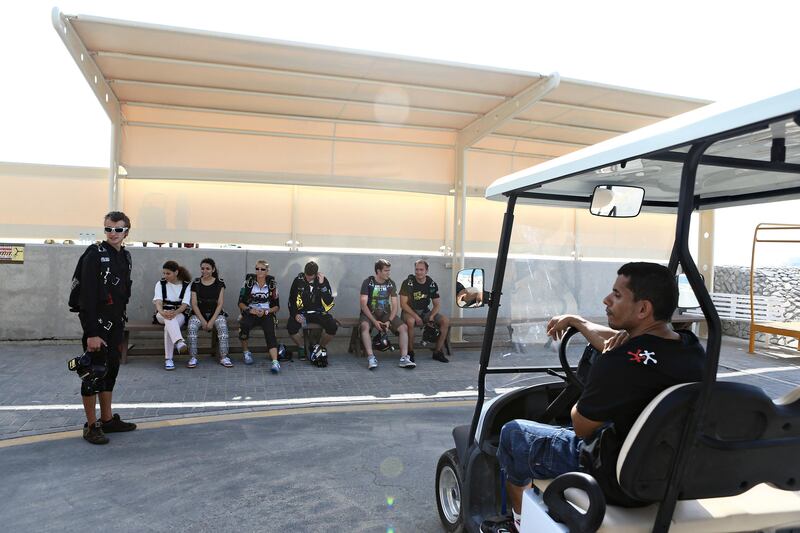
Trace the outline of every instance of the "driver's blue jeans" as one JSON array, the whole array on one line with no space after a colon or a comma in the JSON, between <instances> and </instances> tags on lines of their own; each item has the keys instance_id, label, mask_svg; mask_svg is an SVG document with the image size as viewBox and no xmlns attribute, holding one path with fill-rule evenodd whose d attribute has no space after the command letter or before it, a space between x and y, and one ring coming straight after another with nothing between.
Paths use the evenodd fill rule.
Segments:
<instances>
[{"instance_id":1,"label":"driver's blue jeans","mask_svg":"<svg viewBox=\"0 0 800 533\"><path fill-rule=\"evenodd\" d=\"M518 486L525 486L533 479L552 479L566 472L579 471L579 450L582 440L576 436L572 429L518 419L507 423L502 428L497 454L497 458L509 482Z\"/></svg>"}]
</instances>

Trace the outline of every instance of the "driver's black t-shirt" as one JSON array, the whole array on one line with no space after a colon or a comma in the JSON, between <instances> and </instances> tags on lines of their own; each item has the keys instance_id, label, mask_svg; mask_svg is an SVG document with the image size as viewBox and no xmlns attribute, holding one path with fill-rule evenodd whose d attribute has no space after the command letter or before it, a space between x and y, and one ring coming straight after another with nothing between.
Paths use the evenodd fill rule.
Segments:
<instances>
[{"instance_id":1,"label":"driver's black t-shirt","mask_svg":"<svg viewBox=\"0 0 800 533\"><path fill-rule=\"evenodd\" d=\"M640 414L651 400L664 390L676 384L701 381L705 360L705 352L694 333L679 330L680 340L671 340L647 334L636 337L615 349L597 356L594 360L583 392L577 404L577 410L583 416L594 421L613 422L620 441L624 439Z\"/></svg>"}]
</instances>

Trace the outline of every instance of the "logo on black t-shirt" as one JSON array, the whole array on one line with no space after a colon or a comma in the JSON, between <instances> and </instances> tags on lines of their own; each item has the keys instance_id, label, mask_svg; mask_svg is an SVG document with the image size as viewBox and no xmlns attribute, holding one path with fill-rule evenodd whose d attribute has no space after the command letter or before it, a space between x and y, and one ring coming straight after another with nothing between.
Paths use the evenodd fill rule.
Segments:
<instances>
[{"instance_id":1,"label":"logo on black t-shirt","mask_svg":"<svg viewBox=\"0 0 800 533\"><path fill-rule=\"evenodd\" d=\"M632 357L629 360L635 363L640 363L646 365L651 362L654 364L658 363L656 359L654 358L655 352L646 350L639 349L634 352L630 351L626 352Z\"/></svg>"}]
</instances>

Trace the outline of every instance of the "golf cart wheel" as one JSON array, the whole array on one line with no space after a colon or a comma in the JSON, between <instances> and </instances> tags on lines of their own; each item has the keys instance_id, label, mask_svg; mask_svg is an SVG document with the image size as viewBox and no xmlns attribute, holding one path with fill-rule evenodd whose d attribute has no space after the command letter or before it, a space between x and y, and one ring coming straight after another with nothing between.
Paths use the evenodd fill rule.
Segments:
<instances>
[{"instance_id":1,"label":"golf cart wheel","mask_svg":"<svg viewBox=\"0 0 800 533\"><path fill-rule=\"evenodd\" d=\"M437 465L436 482L437 506L441 522L447 532L463 532L462 482L460 477L457 454L455 449L451 449L442 454Z\"/></svg>"}]
</instances>

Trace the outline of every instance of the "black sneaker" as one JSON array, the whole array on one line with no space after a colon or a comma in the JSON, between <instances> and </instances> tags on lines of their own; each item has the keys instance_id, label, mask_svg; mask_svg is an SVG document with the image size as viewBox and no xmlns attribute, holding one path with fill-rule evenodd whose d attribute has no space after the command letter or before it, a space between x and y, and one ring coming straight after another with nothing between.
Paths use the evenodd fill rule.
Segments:
<instances>
[{"instance_id":1,"label":"black sneaker","mask_svg":"<svg viewBox=\"0 0 800 533\"><path fill-rule=\"evenodd\" d=\"M118 414L114 414L111 420L99 422L101 425L103 432L107 433L120 432L125 432L132 431L136 429L136 424L122 421Z\"/></svg>"},{"instance_id":2,"label":"black sneaker","mask_svg":"<svg viewBox=\"0 0 800 533\"><path fill-rule=\"evenodd\" d=\"M411 361L411 362L415 363L415 353L413 350L409 350L408 355Z\"/></svg>"},{"instance_id":3,"label":"black sneaker","mask_svg":"<svg viewBox=\"0 0 800 533\"><path fill-rule=\"evenodd\" d=\"M103 432L102 425L98 420L92 425L88 427L88 423L84 423L83 434L83 438L90 443L100 445L106 444L110 441Z\"/></svg>"},{"instance_id":4,"label":"black sneaker","mask_svg":"<svg viewBox=\"0 0 800 533\"><path fill-rule=\"evenodd\" d=\"M434 351L432 357L435 360L444 363L448 363L449 361L441 351Z\"/></svg>"},{"instance_id":5,"label":"black sneaker","mask_svg":"<svg viewBox=\"0 0 800 533\"><path fill-rule=\"evenodd\" d=\"M483 533L518 533L518 530L515 524L512 516L501 516L495 517L483 521L480 526L480 531Z\"/></svg>"}]
</instances>

